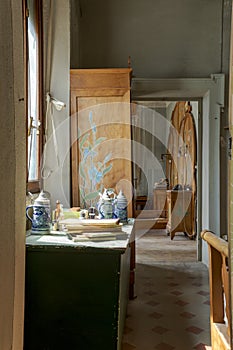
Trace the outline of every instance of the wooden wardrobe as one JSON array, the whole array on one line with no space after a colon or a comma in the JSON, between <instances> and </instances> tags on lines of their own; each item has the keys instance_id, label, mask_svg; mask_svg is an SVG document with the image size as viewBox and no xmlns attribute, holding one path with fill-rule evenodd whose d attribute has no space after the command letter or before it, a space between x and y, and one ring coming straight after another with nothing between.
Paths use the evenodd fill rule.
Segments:
<instances>
[{"instance_id":1,"label":"wooden wardrobe","mask_svg":"<svg viewBox=\"0 0 233 350\"><path fill-rule=\"evenodd\" d=\"M196 161L197 163L196 155L197 151L195 122L192 113L192 108L189 102L185 102L181 101L176 104L172 115L170 132L168 144L168 152L170 155L167 165L167 174L170 186L170 189L167 193L168 219L167 230L173 240L176 232L183 232L191 238L195 237L196 233ZM175 187L179 185L179 189Z\"/></svg>"},{"instance_id":2,"label":"wooden wardrobe","mask_svg":"<svg viewBox=\"0 0 233 350\"><path fill-rule=\"evenodd\" d=\"M132 218L132 181L131 158L131 138L130 115L130 94L131 68L121 68L117 69L74 69L70 71L71 122L71 157L72 189L72 206L78 206L83 207L96 206L99 199L99 192L103 192L104 188L112 188L117 194L121 188L128 199L128 216Z\"/></svg>"}]
</instances>

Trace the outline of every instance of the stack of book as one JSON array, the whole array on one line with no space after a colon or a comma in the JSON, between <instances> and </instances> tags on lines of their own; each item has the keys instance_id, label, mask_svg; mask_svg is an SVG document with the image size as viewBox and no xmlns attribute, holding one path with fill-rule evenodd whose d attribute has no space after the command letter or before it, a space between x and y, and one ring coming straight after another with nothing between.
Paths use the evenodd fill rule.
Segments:
<instances>
[{"instance_id":1,"label":"stack of book","mask_svg":"<svg viewBox=\"0 0 233 350\"><path fill-rule=\"evenodd\" d=\"M81 241L101 241L121 239L127 239L127 234L122 231L122 225L119 221L119 219L77 219L71 218L73 219L65 219L60 221L59 224L62 225L64 230L67 234L69 238L76 242Z\"/></svg>"}]
</instances>

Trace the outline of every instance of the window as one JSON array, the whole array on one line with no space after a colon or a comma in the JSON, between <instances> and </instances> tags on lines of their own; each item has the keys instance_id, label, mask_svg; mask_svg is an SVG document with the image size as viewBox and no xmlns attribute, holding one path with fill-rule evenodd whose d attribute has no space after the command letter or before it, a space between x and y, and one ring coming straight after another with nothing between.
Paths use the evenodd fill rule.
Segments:
<instances>
[{"instance_id":1,"label":"window","mask_svg":"<svg viewBox=\"0 0 233 350\"><path fill-rule=\"evenodd\" d=\"M40 160L42 152L43 136L42 102L42 89L43 91L42 73L42 0L24 0L25 36L25 55L26 77L26 96L27 112L26 110L27 118L27 163L28 167L27 175L28 191L35 192L39 190L40 174Z\"/></svg>"}]
</instances>

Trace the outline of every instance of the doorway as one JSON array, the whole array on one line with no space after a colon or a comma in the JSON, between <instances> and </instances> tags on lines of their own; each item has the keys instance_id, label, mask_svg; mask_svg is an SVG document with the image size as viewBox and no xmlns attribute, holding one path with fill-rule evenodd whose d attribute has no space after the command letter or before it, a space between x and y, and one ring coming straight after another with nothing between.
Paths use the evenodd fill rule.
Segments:
<instances>
[{"instance_id":1,"label":"doorway","mask_svg":"<svg viewBox=\"0 0 233 350\"><path fill-rule=\"evenodd\" d=\"M200 252L198 249L198 258L208 266L208 248L206 243L201 240L200 234L201 230L207 228L219 235L220 235L220 223L224 218L220 210L220 202L221 198L220 191L221 165L220 167L220 131L221 109L224 105L224 74L211 74L210 77L197 79L193 78L162 79L144 78L133 78L131 86L131 97L132 101L162 101L166 100L175 101L181 100L195 101L199 101L199 123L198 144L198 159L199 161L197 194L199 203L198 212L197 230Z\"/></svg>"},{"instance_id":2,"label":"doorway","mask_svg":"<svg viewBox=\"0 0 233 350\"><path fill-rule=\"evenodd\" d=\"M196 238L197 234L201 228L201 195L201 155L201 138L202 132L201 117L201 99L193 99L189 102L186 98L181 101L177 99L141 99L133 100L132 107L133 172L134 190L134 211L135 217L142 218L156 218L156 223L150 228L159 229L168 229L170 220L169 217L169 206L167 201L169 196L177 193L170 191L180 185L179 182L183 185L182 189L191 189L195 187L195 196L190 197L190 193L184 193L192 202L192 197L194 198L193 202L186 212L185 217L177 228L177 232L184 230L184 234L187 235L186 228L189 224L188 232L191 231L190 239ZM195 136L195 145L193 144L195 155L194 173L195 179L195 186L193 181L187 178L187 170L184 181L184 161L179 153L183 146L177 151L178 157L172 167L172 162L169 143L171 143L171 132L174 127L171 128L171 121L178 106L185 106L183 101L187 101L193 121L194 130L188 130L188 133L192 132ZM197 239L196 249L197 253L197 259L201 261L201 241ZM179 133L179 124L186 114L183 115L184 109L178 117L179 121L177 129ZM178 165L182 170L179 175L174 174L174 169ZM187 213L192 211L190 219L187 218ZM184 207L184 198L179 199ZM190 228L190 221L194 222ZM174 140L172 140L172 145L174 144Z\"/></svg>"}]
</instances>

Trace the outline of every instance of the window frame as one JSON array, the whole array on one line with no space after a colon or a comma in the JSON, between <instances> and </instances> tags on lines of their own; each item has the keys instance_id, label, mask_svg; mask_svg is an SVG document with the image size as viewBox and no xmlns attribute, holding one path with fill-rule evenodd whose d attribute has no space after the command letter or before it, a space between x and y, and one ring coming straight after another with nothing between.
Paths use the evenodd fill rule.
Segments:
<instances>
[{"instance_id":1,"label":"window frame","mask_svg":"<svg viewBox=\"0 0 233 350\"><path fill-rule=\"evenodd\" d=\"M26 121L26 141L27 149L26 153L27 167L27 191L34 193L39 192L40 190L41 179L40 162L43 150L44 138L44 129L43 106L43 5L43 0L34 0L35 4L36 24L35 30L37 34L38 65L37 70L38 74L37 79L37 109L38 121L40 122L38 140L38 178L35 180L28 180L29 171L28 166L28 116L29 118L28 111L29 100L28 91L28 76L29 78L28 69L29 56L28 37L28 19L30 15L28 7L28 0L23 0L23 7L24 29L24 51L25 81L25 91Z\"/></svg>"}]
</instances>

